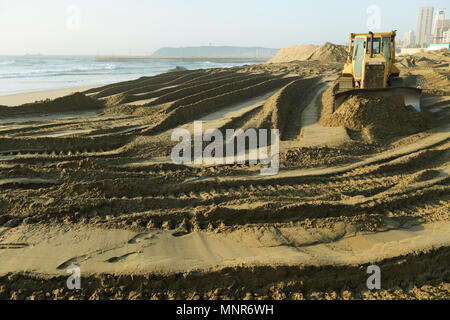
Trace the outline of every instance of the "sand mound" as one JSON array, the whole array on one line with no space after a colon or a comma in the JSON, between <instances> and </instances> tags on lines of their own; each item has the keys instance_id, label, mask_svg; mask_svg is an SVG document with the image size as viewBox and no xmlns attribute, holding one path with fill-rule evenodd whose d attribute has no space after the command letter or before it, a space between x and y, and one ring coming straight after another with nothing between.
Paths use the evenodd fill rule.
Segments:
<instances>
[{"instance_id":1,"label":"sand mound","mask_svg":"<svg viewBox=\"0 0 450 320\"><path fill-rule=\"evenodd\" d=\"M428 129L430 126L430 121L426 116L418 112L411 106L405 106L403 97L399 96L389 97L382 97L350 96L339 108L339 109L326 120L322 122L331 127L342 126L354 131L362 132L363 138L369 140L373 140L396 136L412 134Z\"/></svg>"},{"instance_id":2,"label":"sand mound","mask_svg":"<svg viewBox=\"0 0 450 320\"><path fill-rule=\"evenodd\" d=\"M334 62L345 62L347 58L347 51L345 47L340 45L336 45L328 42L323 45L319 47L314 45L302 45L290 47L283 48L279 51L275 57L271 59L268 63L279 63L297 61L311 61Z\"/></svg>"},{"instance_id":3,"label":"sand mound","mask_svg":"<svg viewBox=\"0 0 450 320\"><path fill-rule=\"evenodd\" d=\"M323 45L315 50L307 60L316 60L326 62L345 62L347 58L347 52L345 47L340 45L336 45L328 42Z\"/></svg>"},{"instance_id":4,"label":"sand mound","mask_svg":"<svg viewBox=\"0 0 450 320\"><path fill-rule=\"evenodd\" d=\"M0 117L19 117L40 114L57 113L74 112L96 110L103 108L103 104L96 99L87 96L78 92L70 95L52 100L37 101L37 102L25 104L17 107L0 107Z\"/></svg>"},{"instance_id":5,"label":"sand mound","mask_svg":"<svg viewBox=\"0 0 450 320\"><path fill-rule=\"evenodd\" d=\"M233 83L234 88L228 88L223 92L217 92L211 96L210 93L198 95L202 98L194 101L190 101L183 105L176 105L176 108L171 105L164 111L168 114L164 119L152 128L143 131L143 133L151 134L167 130L181 124L197 119L203 115L213 111L239 102L247 100L281 87L292 81L292 77L288 78L275 78L271 79L247 86L241 87L239 83ZM145 108L141 108L133 115L146 115L139 112L145 112Z\"/></svg>"},{"instance_id":6,"label":"sand mound","mask_svg":"<svg viewBox=\"0 0 450 320\"><path fill-rule=\"evenodd\" d=\"M304 61L308 59L311 55L319 46L306 44L307 45L302 45L287 47L280 49L275 57L268 61L268 63L279 63L295 61Z\"/></svg>"},{"instance_id":7,"label":"sand mound","mask_svg":"<svg viewBox=\"0 0 450 320\"><path fill-rule=\"evenodd\" d=\"M300 119L300 116L295 114L301 114L301 113L307 105L307 98L309 93L310 93L308 89L312 88L320 81L316 78L310 79L299 79L293 81L284 87L278 92L266 101L261 112L257 127L260 128L270 129L274 128L280 130L281 136L284 139L290 126L297 125L298 127L296 131L300 131L299 123L294 124L294 118Z\"/></svg>"},{"instance_id":8,"label":"sand mound","mask_svg":"<svg viewBox=\"0 0 450 320\"><path fill-rule=\"evenodd\" d=\"M48 101L39 102L29 105L36 107L40 107L48 109L52 109L56 110L60 112L66 111L66 109L75 110L88 110L97 108L102 107L102 104L97 100L93 98L87 96L81 93L77 92L67 96Z\"/></svg>"}]
</instances>

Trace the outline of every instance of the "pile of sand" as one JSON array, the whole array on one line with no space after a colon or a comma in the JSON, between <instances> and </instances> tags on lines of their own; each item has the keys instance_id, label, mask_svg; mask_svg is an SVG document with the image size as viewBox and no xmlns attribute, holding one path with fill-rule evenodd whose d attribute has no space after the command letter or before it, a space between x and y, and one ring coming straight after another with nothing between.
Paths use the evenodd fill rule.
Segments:
<instances>
[{"instance_id":1,"label":"pile of sand","mask_svg":"<svg viewBox=\"0 0 450 320\"><path fill-rule=\"evenodd\" d=\"M319 46L307 44L306 45L302 45L287 47L283 48L279 50L275 57L268 61L268 63L279 63L295 61L304 61L308 59L311 55Z\"/></svg>"},{"instance_id":2,"label":"pile of sand","mask_svg":"<svg viewBox=\"0 0 450 320\"><path fill-rule=\"evenodd\" d=\"M284 48L280 49L276 56L267 63L280 63L296 61L311 61L334 62L345 62L347 58L347 52L345 47L340 45L336 45L328 42L323 45L319 47L315 45L302 45Z\"/></svg>"},{"instance_id":3,"label":"pile of sand","mask_svg":"<svg viewBox=\"0 0 450 320\"><path fill-rule=\"evenodd\" d=\"M46 100L24 105L21 107L29 106L33 106L33 107L62 112L67 111L67 109L74 110L87 110L99 108L103 106L98 100L91 97L87 96L79 92L77 92L72 94L52 100Z\"/></svg>"},{"instance_id":4,"label":"pile of sand","mask_svg":"<svg viewBox=\"0 0 450 320\"><path fill-rule=\"evenodd\" d=\"M297 113L301 113L307 105L307 97L310 92L308 89L313 88L319 82L319 78L312 78L308 79L299 79L293 81L284 87L265 102L259 117L257 126L258 128L273 129L279 129L283 139L286 136L288 127L293 125L294 118Z\"/></svg>"},{"instance_id":5,"label":"pile of sand","mask_svg":"<svg viewBox=\"0 0 450 320\"><path fill-rule=\"evenodd\" d=\"M345 47L340 45L336 45L328 42L316 49L308 59L314 61L314 60L326 62L340 62L344 63L347 59L347 51Z\"/></svg>"},{"instance_id":6,"label":"pile of sand","mask_svg":"<svg viewBox=\"0 0 450 320\"><path fill-rule=\"evenodd\" d=\"M333 127L343 126L351 130L361 132L364 139L371 141L395 136L399 136L413 134L430 128L431 124L429 119L423 114L417 111L411 106L405 106L404 98L400 96L388 97L350 96L339 108L336 112L322 122L325 125Z\"/></svg>"},{"instance_id":7,"label":"pile of sand","mask_svg":"<svg viewBox=\"0 0 450 320\"><path fill-rule=\"evenodd\" d=\"M0 106L0 117L18 117L42 114L57 113L61 113L99 110L99 109L103 108L103 104L99 100L85 95L79 92L52 100L51 99L24 104L16 107L10 107Z\"/></svg>"}]
</instances>

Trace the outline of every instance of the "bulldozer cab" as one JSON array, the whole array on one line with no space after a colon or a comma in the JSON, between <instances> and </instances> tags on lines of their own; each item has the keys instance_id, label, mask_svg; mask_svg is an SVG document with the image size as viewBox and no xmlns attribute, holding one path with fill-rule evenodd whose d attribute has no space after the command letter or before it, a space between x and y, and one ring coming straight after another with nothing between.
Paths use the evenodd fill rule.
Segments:
<instances>
[{"instance_id":1,"label":"bulldozer cab","mask_svg":"<svg viewBox=\"0 0 450 320\"><path fill-rule=\"evenodd\" d=\"M396 65L395 46L396 31L382 33L375 33L371 32L367 33L351 34L347 60L343 71L342 76L339 80L334 92L335 104L334 108L337 109L340 105L349 95L366 93L378 96L401 95L405 97L405 103L411 104L418 110L420 110L420 100L421 90L419 89L405 86L403 79L400 78L400 71Z\"/></svg>"},{"instance_id":2,"label":"bulldozer cab","mask_svg":"<svg viewBox=\"0 0 450 320\"><path fill-rule=\"evenodd\" d=\"M391 74L392 67L395 61L395 31L390 33L382 33L352 34L349 50L349 56L344 74L348 76L352 76L355 83L355 88L378 88L387 86L390 77L399 75ZM367 71L367 77L364 76Z\"/></svg>"},{"instance_id":3,"label":"bulldozer cab","mask_svg":"<svg viewBox=\"0 0 450 320\"><path fill-rule=\"evenodd\" d=\"M373 40L373 45L372 50L373 48L373 54L380 54L381 52L381 39L378 37L374 37ZM370 51L372 39L369 37L367 40L368 43L366 53L369 54L370 54Z\"/></svg>"}]
</instances>

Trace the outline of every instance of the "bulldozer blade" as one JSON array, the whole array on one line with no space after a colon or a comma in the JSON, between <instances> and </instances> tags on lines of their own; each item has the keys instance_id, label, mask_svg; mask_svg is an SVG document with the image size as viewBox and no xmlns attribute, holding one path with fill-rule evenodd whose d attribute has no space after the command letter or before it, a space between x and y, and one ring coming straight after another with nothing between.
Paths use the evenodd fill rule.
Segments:
<instances>
[{"instance_id":1,"label":"bulldozer blade","mask_svg":"<svg viewBox=\"0 0 450 320\"><path fill-rule=\"evenodd\" d=\"M417 111L421 112L421 100L422 90L417 88L409 87L390 87L386 88L366 89L355 89L338 92L334 94L334 111L338 110L340 106L349 96L354 95L362 95L380 97L403 96L405 100L405 105L412 105Z\"/></svg>"}]
</instances>

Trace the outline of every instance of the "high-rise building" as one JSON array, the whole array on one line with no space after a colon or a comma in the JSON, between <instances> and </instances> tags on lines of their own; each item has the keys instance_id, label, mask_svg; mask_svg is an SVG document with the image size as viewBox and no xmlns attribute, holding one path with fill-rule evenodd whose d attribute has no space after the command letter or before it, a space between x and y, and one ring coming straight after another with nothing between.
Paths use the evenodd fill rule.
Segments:
<instances>
[{"instance_id":1,"label":"high-rise building","mask_svg":"<svg viewBox=\"0 0 450 320\"><path fill-rule=\"evenodd\" d=\"M435 23L434 21L433 39L433 43L434 43L438 44L443 42L443 34L446 30L445 31L444 27L446 16L446 9L441 9L436 12Z\"/></svg>"},{"instance_id":2,"label":"high-rise building","mask_svg":"<svg viewBox=\"0 0 450 320\"><path fill-rule=\"evenodd\" d=\"M450 43L450 30L446 30L448 31L443 32L443 43Z\"/></svg>"},{"instance_id":3,"label":"high-rise building","mask_svg":"<svg viewBox=\"0 0 450 320\"><path fill-rule=\"evenodd\" d=\"M450 19L445 19L443 25L443 37L442 42L445 43L450 43Z\"/></svg>"},{"instance_id":4,"label":"high-rise building","mask_svg":"<svg viewBox=\"0 0 450 320\"><path fill-rule=\"evenodd\" d=\"M420 8L419 9L419 15L418 20L417 33L416 44L420 46L421 46L426 43L431 41L431 34L433 17L434 7L422 7Z\"/></svg>"},{"instance_id":5,"label":"high-rise building","mask_svg":"<svg viewBox=\"0 0 450 320\"><path fill-rule=\"evenodd\" d=\"M403 39L403 43L402 43L405 48L413 46L415 43L415 35L414 30L409 30L409 31L405 33Z\"/></svg>"}]
</instances>

